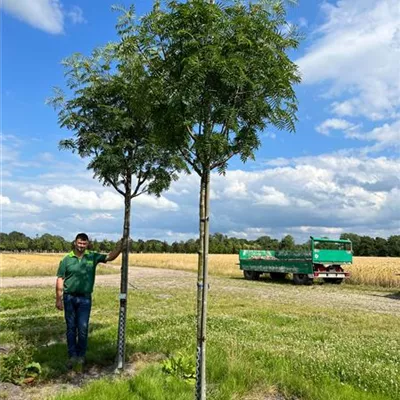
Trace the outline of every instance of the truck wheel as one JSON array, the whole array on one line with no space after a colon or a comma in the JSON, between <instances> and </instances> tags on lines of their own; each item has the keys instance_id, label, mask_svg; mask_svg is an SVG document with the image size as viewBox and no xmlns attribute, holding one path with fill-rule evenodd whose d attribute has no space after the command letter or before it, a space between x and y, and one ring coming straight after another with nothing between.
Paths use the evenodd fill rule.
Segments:
<instances>
[{"instance_id":1,"label":"truck wheel","mask_svg":"<svg viewBox=\"0 0 400 400\"><path fill-rule=\"evenodd\" d=\"M247 280L259 280L260 276L260 273L256 271L243 270L244 276L244 278Z\"/></svg>"},{"instance_id":2,"label":"truck wheel","mask_svg":"<svg viewBox=\"0 0 400 400\"><path fill-rule=\"evenodd\" d=\"M270 276L271 280L276 281L284 280L285 279L287 274L283 273L275 272L270 272Z\"/></svg>"},{"instance_id":3,"label":"truck wheel","mask_svg":"<svg viewBox=\"0 0 400 400\"><path fill-rule=\"evenodd\" d=\"M309 278L307 274L293 274L293 281L295 285L310 285L313 283L313 279Z\"/></svg>"}]
</instances>

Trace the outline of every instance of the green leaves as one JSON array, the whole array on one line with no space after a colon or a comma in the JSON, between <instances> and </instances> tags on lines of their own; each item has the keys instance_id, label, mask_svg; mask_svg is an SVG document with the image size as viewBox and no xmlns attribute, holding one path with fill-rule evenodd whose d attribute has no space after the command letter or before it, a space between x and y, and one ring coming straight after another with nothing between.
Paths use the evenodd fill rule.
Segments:
<instances>
[{"instance_id":1,"label":"green leaves","mask_svg":"<svg viewBox=\"0 0 400 400\"><path fill-rule=\"evenodd\" d=\"M299 37L296 29L287 23L284 4L280 1L266 1L252 2L249 6L242 2L221 2L214 4L200 0L186 2L169 2L164 10L157 7L141 20L140 24L130 30L130 38L136 45L152 84L159 86L157 124L163 128L173 143L177 143L185 159L196 171L211 168L226 168L229 158L238 153L244 162L253 156L260 143L257 137L259 131L270 125L282 130L294 131L296 118L297 102L293 87L300 79L297 67L287 56L287 52L298 45ZM188 137L187 131L193 132Z\"/></svg>"},{"instance_id":2,"label":"green leaves","mask_svg":"<svg viewBox=\"0 0 400 400\"><path fill-rule=\"evenodd\" d=\"M124 49L116 44L111 43L102 48L95 49L89 58L79 54L74 54L63 62L66 69L67 85L71 92L69 99L59 89L50 101L59 111L59 122L61 127L65 127L74 133L74 137L60 141L59 148L77 152L80 156L89 158L88 168L93 170L95 176L105 185L113 186L120 194L136 197L142 193L152 193L159 195L167 188L175 177L174 172L182 169L183 165L171 149L167 150L160 146L156 139L159 134L153 110L153 103L157 101L155 95L158 90L152 90L146 72L137 55L131 56L123 53ZM133 18L132 10L128 10L124 16L126 27L129 25L127 21ZM131 186L131 176L135 179Z\"/></svg>"},{"instance_id":3,"label":"green leaves","mask_svg":"<svg viewBox=\"0 0 400 400\"><path fill-rule=\"evenodd\" d=\"M3 382L10 382L15 384L30 383L34 381L42 372L41 365L37 362L32 362L33 346L25 341L20 339L19 343L7 354L0 356L0 380Z\"/></svg>"},{"instance_id":4,"label":"green leaves","mask_svg":"<svg viewBox=\"0 0 400 400\"><path fill-rule=\"evenodd\" d=\"M172 356L166 360L162 362L162 371L167 374L175 377L180 378L191 384L195 384L195 364L193 358L185 355L179 352L176 356Z\"/></svg>"}]
</instances>

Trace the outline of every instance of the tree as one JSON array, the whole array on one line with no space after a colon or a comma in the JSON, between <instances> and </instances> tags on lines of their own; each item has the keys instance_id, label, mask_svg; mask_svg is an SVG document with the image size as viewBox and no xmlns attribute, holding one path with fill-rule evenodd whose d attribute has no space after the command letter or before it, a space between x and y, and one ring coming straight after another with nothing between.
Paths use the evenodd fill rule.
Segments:
<instances>
[{"instance_id":1,"label":"tree","mask_svg":"<svg viewBox=\"0 0 400 400\"><path fill-rule=\"evenodd\" d=\"M373 256L374 255L380 257L384 257L388 256L388 247L387 240L383 238L379 237L376 237L375 240L375 247Z\"/></svg>"},{"instance_id":2,"label":"tree","mask_svg":"<svg viewBox=\"0 0 400 400\"><path fill-rule=\"evenodd\" d=\"M375 254L375 244L374 239L368 236L361 236L358 251L358 255L361 256L371 256Z\"/></svg>"},{"instance_id":3,"label":"tree","mask_svg":"<svg viewBox=\"0 0 400 400\"><path fill-rule=\"evenodd\" d=\"M340 239L344 239L345 240L347 239L351 241L352 242L353 254L356 256L360 255L360 246L361 238L359 235L352 233L344 233L340 235Z\"/></svg>"},{"instance_id":4,"label":"tree","mask_svg":"<svg viewBox=\"0 0 400 400\"><path fill-rule=\"evenodd\" d=\"M400 235L392 235L394 236L390 236L387 241L388 251L388 255L392 257L400 257Z\"/></svg>"},{"instance_id":5,"label":"tree","mask_svg":"<svg viewBox=\"0 0 400 400\"><path fill-rule=\"evenodd\" d=\"M51 103L58 109L59 123L61 127L66 127L74 133L73 137L60 142L60 148L77 152L81 157L89 159L88 168L94 172L94 177L106 186L112 187L123 197L124 205L123 244L121 275L119 321L118 332L117 369L123 369L125 362L125 340L127 305L128 265L131 207L131 199L146 193L158 196L177 178L176 172L180 170L182 164L171 150L164 150L154 142L156 125L154 121L151 106L154 100L152 91L146 76L145 67L133 52L126 59L123 41L118 44L109 44L101 49L95 49L91 57L75 54L64 61L68 87L72 93L68 99L61 90L57 89Z\"/></svg>"},{"instance_id":6,"label":"tree","mask_svg":"<svg viewBox=\"0 0 400 400\"><path fill-rule=\"evenodd\" d=\"M268 250L277 250L279 246L279 241L268 236L260 236L256 241L256 242L260 247L261 249Z\"/></svg>"},{"instance_id":7,"label":"tree","mask_svg":"<svg viewBox=\"0 0 400 400\"><path fill-rule=\"evenodd\" d=\"M158 122L169 145L175 145L188 165L200 178L199 213L199 233L200 241L198 271L197 316L197 376L196 397L205 399L205 360L208 275L208 264L211 170L217 170L220 174L224 174L232 157L238 154L243 162L254 157L254 152L260 145L258 133L270 125L293 132L297 105L293 84L301 82L297 67L289 58L286 52L298 46L298 37L296 31L287 25L284 5L280 1L241 2L192 0L185 2L171 1L162 9L156 0L153 10L136 24L131 10L126 10L121 18L127 53L139 50L144 60L149 75L157 86L161 87L155 106L158 112Z\"/></svg>"},{"instance_id":8,"label":"tree","mask_svg":"<svg viewBox=\"0 0 400 400\"><path fill-rule=\"evenodd\" d=\"M290 235L286 235L281 241L279 244L279 250L294 250L295 248L295 243L294 238Z\"/></svg>"}]
</instances>

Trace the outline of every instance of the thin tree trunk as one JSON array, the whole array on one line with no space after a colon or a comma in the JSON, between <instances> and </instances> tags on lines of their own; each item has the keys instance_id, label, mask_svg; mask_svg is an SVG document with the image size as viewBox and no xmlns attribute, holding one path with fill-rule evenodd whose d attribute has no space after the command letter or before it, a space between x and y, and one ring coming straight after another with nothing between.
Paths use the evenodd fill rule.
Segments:
<instances>
[{"instance_id":1,"label":"thin tree trunk","mask_svg":"<svg viewBox=\"0 0 400 400\"><path fill-rule=\"evenodd\" d=\"M202 310L203 288L203 270L204 238L205 216L205 181L203 176L201 175L199 199L199 240L198 263L197 293L197 334L196 369L196 392L195 396L196 400L203 400L202 393L203 380L202 371L202 358L203 354L202 349Z\"/></svg>"},{"instance_id":2,"label":"thin tree trunk","mask_svg":"<svg viewBox=\"0 0 400 400\"><path fill-rule=\"evenodd\" d=\"M206 171L201 177L199 209L200 207L200 235L198 267L197 307L197 347L196 370L196 400L206 400L206 330L207 308L208 280L208 258L209 236L209 194L210 172Z\"/></svg>"},{"instance_id":3,"label":"thin tree trunk","mask_svg":"<svg viewBox=\"0 0 400 400\"><path fill-rule=\"evenodd\" d=\"M121 276L120 291L120 302L117 345L117 355L116 366L117 370L123 370L125 366L126 333L127 304L128 286L128 276L129 254L130 219L131 205L131 177L129 176L126 183L125 200L124 226L123 231L123 238L124 246L122 254Z\"/></svg>"}]
</instances>

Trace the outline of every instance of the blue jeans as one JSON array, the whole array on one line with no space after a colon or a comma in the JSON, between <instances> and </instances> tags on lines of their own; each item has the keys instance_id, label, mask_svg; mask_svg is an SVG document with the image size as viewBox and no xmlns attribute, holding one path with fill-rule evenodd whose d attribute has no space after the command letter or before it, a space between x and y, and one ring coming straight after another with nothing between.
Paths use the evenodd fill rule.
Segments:
<instances>
[{"instance_id":1,"label":"blue jeans","mask_svg":"<svg viewBox=\"0 0 400 400\"><path fill-rule=\"evenodd\" d=\"M88 337L89 321L92 300L90 295L79 296L64 293L63 299L64 301L64 312L67 329L66 333L68 352L69 357L85 357L87 346Z\"/></svg>"}]
</instances>

